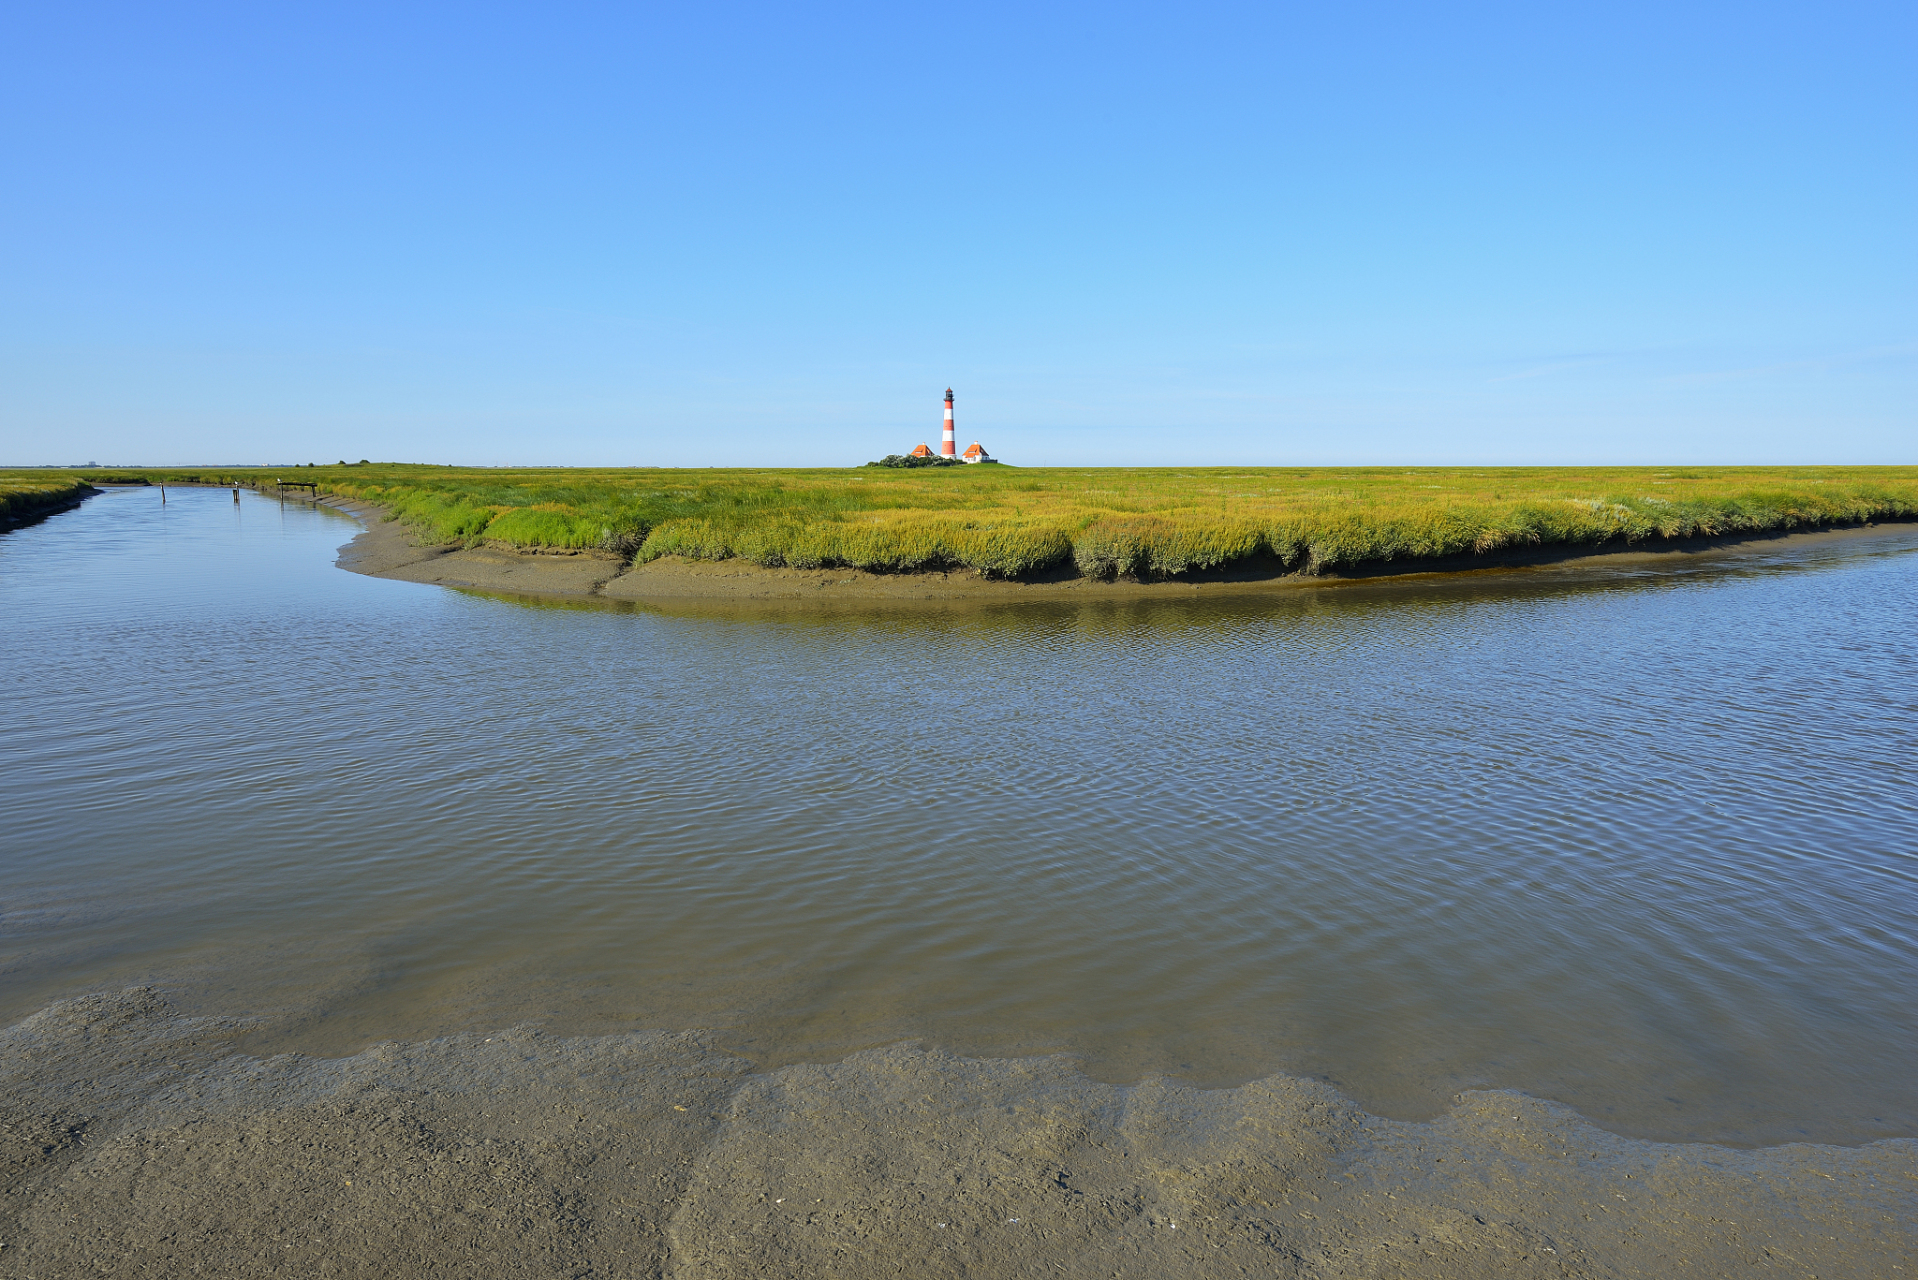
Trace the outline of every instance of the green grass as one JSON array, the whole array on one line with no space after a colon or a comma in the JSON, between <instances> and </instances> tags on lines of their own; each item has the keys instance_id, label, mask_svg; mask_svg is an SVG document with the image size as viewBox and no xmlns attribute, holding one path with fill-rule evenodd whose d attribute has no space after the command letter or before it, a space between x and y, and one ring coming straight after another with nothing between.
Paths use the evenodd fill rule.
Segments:
<instances>
[{"instance_id":1,"label":"green grass","mask_svg":"<svg viewBox=\"0 0 1918 1280\"><path fill-rule=\"evenodd\" d=\"M90 489L88 481L72 474L0 472L0 524L11 524L47 507L60 506Z\"/></svg>"},{"instance_id":2,"label":"green grass","mask_svg":"<svg viewBox=\"0 0 1918 1280\"><path fill-rule=\"evenodd\" d=\"M1088 576L1177 576L1265 556L1306 573L1531 547L1643 543L1708 535L1816 528L1875 519L1918 517L1918 467L1530 468L856 468L832 470L494 469L368 464L273 470L147 470L149 480L255 483L281 476L317 482L322 491L374 502L433 542L492 542L527 548L610 550L642 562L669 555L794 567L845 566L892 572L960 566L1012 578L1071 565Z\"/></svg>"}]
</instances>

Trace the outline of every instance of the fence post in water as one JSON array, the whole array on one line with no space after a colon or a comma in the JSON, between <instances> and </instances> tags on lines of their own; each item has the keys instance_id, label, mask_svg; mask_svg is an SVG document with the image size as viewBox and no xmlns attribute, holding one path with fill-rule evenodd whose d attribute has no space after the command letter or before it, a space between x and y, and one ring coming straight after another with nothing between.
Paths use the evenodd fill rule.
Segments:
<instances>
[{"instance_id":1,"label":"fence post in water","mask_svg":"<svg viewBox=\"0 0 1918 1280\"><path fill-rule=\"evenodd\" d=\"M239 488L236 483L232 491L233 500L235 505L240 504L239 492Z\"/></svg>"},{"instance_id":2,"label":"fence post in water","mask_svg":"<svg viewBox=\"0 0 1918 1280\"><path fill-rule=\"evenodd\" d=\"M166 492L164 482L160 486L163 505L165 505L167 500L166 497Z\"/></svg>"}]
</instances>

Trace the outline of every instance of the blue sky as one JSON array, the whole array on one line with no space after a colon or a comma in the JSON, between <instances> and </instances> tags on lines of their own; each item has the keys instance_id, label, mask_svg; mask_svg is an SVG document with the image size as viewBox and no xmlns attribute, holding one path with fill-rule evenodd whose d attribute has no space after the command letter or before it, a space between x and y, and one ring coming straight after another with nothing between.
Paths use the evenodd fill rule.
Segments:
<instances>
[{"instance_id":1,"label":"blue sky","mask_svg":"<svg viewBox=\"0 0 1918 1280\"><path fill-rule=\"evenodd\" d=\"M1918 7L1879 5L788 7L99 5L18 6L0 43L0 463L396 460L473 463L846 465L936 439L943 389L957 389L959 434L1018 464L1918 462Z\"/></svg>"}]
</instances>

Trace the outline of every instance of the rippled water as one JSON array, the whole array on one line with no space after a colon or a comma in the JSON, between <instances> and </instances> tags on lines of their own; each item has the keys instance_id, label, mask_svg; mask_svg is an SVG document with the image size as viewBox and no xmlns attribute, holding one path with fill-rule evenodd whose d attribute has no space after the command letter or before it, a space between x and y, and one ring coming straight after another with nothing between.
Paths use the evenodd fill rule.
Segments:
<instances>
[{"instance_id":1,"label":"rippled water","mask_svg":"<svg viewBox=\"0 0 1918 1280\"><path fill-rule=\"evenodd\" d=\"M1623 1133L1750 1143L1918 1134L1918 529L1707 563L1681 574L1558 572L1200 600L812 612L538 606L343 573L332 555L358 528L338 512L211 491L118 491L0 541L7 708L0 762L0 1017L86 990L157 981L185 1008L263 1015L250 1049L349 1052L370 1042L538 1019L559 1031L701 1026L766 1067L912 1037L973 1055L1069 1051L1106 1079L1159 1071L1218 1085L1283 1070L1330 1079L1375 1111L1426 1116L1464 1087L1513 1086L1561 1100Z\"/></svg>"}]
</instances>

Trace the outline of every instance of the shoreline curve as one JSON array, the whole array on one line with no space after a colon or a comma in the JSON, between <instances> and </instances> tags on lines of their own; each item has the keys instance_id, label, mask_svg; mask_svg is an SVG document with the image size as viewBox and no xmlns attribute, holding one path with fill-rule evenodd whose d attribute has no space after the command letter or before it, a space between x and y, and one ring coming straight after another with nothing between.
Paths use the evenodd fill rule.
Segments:
<instances>
[{"instance_id":1,"label":"shoreline curve","mask_svg":"<svg viewBox=\"0 0 1918 1280\"><path fill-rule=\"evenodd\" d=\"M1159 581L1101 580L1063 573L1022 581L989 578L973 570L877 573L851 568L769 568L740 560L705 561L669 556L634 568L624 557L604 552L537 553L496 545L419 545L410 529L373 504L329 496L318 502L359 518L364 530L339 552L338 567L370 576L493 593L632 602L853 603L1089 601L1260 594L1362 583L1506 578L1529 571L1572 571L1602 569L1675 570L1716 558L1779 554L1856 539L1918 532L1918 520L1885 520L1813 530L1747 533L1626 545L1561 545L1419 561L1380 562L1312 575L1264 561L1245 562L1223 570Z\"/></svg>"}]
</instances>

